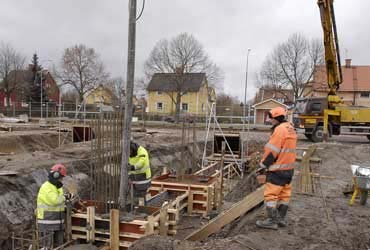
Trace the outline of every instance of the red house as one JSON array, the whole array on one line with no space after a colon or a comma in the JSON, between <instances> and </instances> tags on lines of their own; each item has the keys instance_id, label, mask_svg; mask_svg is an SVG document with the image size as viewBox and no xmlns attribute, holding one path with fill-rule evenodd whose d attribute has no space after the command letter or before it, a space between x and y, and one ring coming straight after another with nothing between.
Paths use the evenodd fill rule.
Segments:
<instances>
[{"instance_id":1,"label":"red house","mask_svg":"<svg viewBox=\"0 0 370 250\"><path fill-rule=\"evenodd\" d=\"M3 83L0 84L0 108L3 108L11 106L17 108L23 108L28 106L28 102L25 94L28 90L29 86L31 86L33 81L33 72L30 70L20 70L16 71L10 71L8 78L13 80L10 81L12 85L13 90L10 95L10 103L7 102L6 94L3 87ZM48 70L42 70L42 83L47 95L48 101L56 104L59 103L60 90L56 83L56 82Z\"/></svg>"}]
</instances>

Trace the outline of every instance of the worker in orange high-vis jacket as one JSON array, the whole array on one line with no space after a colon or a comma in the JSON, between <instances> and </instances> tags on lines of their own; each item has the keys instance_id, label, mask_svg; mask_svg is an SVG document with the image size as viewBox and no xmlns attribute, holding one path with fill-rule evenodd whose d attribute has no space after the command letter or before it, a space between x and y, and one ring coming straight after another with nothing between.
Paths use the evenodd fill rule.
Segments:
<instances>
[{"instance_id":1,"label":"worker in orange high-vis jacket","mask_svg":"<svg viewBox=\"0 0 370 250\"><path fill-rule=\"evenodd\" d=\"M297 134L292 124L286 121L286 109L279 107L270 110L268 115L273 126L270 138L264 149L264 154L261 161L257 174L266 174L266 182L264 192L264 197L268 218L265 220L259 220L255 223L258 227L272 229L278 229L278 225L282 227L287 226L286 217L289 202L291 197L292 187L291 181L294 173L294 169L296 158L296 152Z\"/></svg>"}]
</instances>

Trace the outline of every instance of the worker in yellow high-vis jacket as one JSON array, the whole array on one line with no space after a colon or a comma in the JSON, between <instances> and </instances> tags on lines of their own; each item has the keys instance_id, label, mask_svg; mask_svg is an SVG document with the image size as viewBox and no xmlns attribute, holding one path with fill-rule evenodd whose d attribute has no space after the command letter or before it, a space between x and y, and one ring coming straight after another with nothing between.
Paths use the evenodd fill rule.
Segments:
<instances>
[{"instance_id":1,"label":"worker in yellow high-vis jacket","mask_svg":"<svg viewBox=\"0 0 370 250\"><path fill-rule=\"evenodd\" d=\"M61 164L55 164L51 169L49 173L48 180L40 187L37 198L37 221L39 233L43 243L43 247L56 247L62 245L64 242L64 229L65 207L65 195L62 187L63 185L61 181L66 175L66 167Z\"/></svg>"},{"instance_id":2,"label":"worker in yellow high-vis jacket","mask_svg":"<svg viewBox=\"0 0 370 250\"><path fill-rule=\"evenodd\" d=\"M150 166L149 155L147 151L144 147L139 145L136 142L132 141L130 143L130 153L128 169L129 171L129 179L132 184L134 195L136 199L140 197L145 198L147 190L150 186L151 182L151 171Z\"/></svg>"}]
</instances>

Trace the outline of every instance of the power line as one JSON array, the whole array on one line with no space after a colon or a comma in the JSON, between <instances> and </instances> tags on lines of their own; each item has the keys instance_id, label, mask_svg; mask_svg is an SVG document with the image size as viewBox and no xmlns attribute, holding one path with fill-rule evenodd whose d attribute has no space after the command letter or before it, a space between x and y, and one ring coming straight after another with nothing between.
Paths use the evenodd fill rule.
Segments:
<instances>
[{"instance_id":1,"label":"power line","mask_svg":"<svg viewBox=\"0 0 370 250\"><path fill-rule=\"evenodd\" d=\"M138 21L141 17L143 13L145 6L145 0L143 0L142 8L140 13L138 17L137 16L136 21Z\"/></svg>"}]
</instances>

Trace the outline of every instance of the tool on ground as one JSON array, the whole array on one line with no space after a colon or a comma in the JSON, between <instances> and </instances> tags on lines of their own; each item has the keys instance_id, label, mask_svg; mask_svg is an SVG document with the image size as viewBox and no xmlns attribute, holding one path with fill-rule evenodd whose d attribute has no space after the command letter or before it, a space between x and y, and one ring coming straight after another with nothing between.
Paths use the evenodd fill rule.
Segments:
<instances>
[{"instance_id":1,"label":"tool on ground","mask_svg":"<svg viewBox=\"0 0 370 250\"><path fill-rule=\"evenodd\" d=\"M363 167L355 165L351 165L351 168L353 173L354 191L350 201L349 205L352 206L358 194L360 195L360 204L362 205L366 205L369 191L370 191L370 167Z\"/></svg>"}]
</instances>

